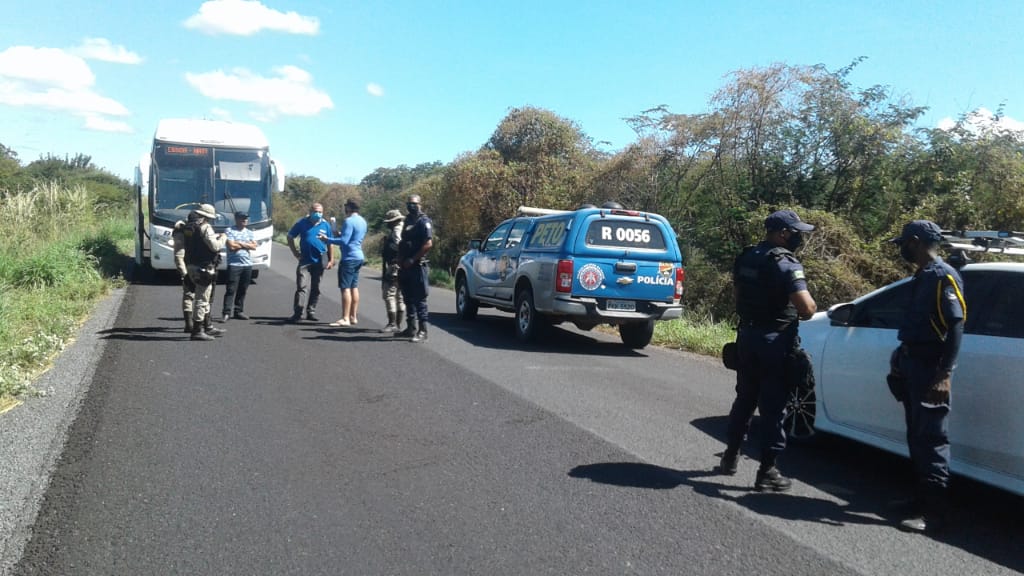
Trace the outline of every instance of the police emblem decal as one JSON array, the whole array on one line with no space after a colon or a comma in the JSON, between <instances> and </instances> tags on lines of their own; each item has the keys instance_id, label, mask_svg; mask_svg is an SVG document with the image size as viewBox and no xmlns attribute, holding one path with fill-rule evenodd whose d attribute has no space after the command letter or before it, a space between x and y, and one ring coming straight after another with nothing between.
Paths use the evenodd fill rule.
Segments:
<instances>
[{"instance_id":1,"label":"police emblem decal","mask_svg":"<svg viewBox=\"0 0 1024 576\"><path fill-rule=\"evenodd\" d=\"M660 276L667 277L671 276L674 269L673 263L669 262L659 262L659 270L658 272Z\"/></svg>"},{"instance_id":2,"label":"police emblem decal","mask_svg":"<svg viewBox=\"0 0 1024 576\"><path fill-rule=\"evenodd\" d=\"M595 290L601 285L604 280L604 273L598 265L591 263L583 266L578 273L578 279L582 287L586 290L591 291Z\"/></svg>"}]
</instances>

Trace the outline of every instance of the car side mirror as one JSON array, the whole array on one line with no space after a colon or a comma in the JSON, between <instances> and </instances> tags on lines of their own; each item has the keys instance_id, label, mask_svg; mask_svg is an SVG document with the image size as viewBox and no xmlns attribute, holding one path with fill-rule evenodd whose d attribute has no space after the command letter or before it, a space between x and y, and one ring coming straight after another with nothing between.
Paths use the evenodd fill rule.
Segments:
<instances>
[{"instance_id":1,"label":"car side mirror","mask_svg":"<svg viewBox=\"0 0 1024 576\"><path fill-rule=\"evenodd\" d=\"M852 318L855 307L852 303L844 303L829 309L827 313L832 326L848 326L851 318Z\"/></svg>"},{"instance_id":2,"label":"car side mirror","mask_svg":"<svg viewBox=\"0 0 1024 576\"><path fill-rule=\"evenodd\" d=\"M468 242L468 249L471 250L479 250L482 242L480 239L473 239Z\"/></svg>"}]
</instances>

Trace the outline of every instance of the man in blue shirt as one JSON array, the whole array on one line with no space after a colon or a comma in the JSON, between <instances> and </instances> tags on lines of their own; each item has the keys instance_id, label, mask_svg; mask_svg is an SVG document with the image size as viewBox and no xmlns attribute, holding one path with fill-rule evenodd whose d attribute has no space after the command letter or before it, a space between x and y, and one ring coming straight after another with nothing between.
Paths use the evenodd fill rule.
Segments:
<instances>
[{"instance_id":1,"label":"man in blue shirt","mask_svg":"<svg viewBox=\"0 0 1024 576\"><path fill-rule=\"evenodd\" d=\"M258 247L252 230L246 227L250 216L245 212L235 212L235 226L227 229L226 238L228 275L223 303L222 321L227 322L232 316L237 319L244 320L250 319L244 312L244 303L248 288L252 279L252 258L250 252Z\"/></svg>"},{"instance_id":2,"label":"man in blue shirt","mask_svg":"<svg viewBox=\"0 0 1024 576\"><path fill-rule=\"evenodd\" d=\"M963 296L963 282L958 272L935 254L942 240L941 228L929 220L915 220L905 225L900 236L890 241L899 246L901 257L918 267L911 283L911 301L898 332L901 343L895 358L896 368L904 380L899 396L904 406L907 429L907 443L916 478L915 509L910 517L900 522L901 529L917 532L935 532L943 529L947 520L947 493L950 453L948 430L952 373L956 365L966 316L966 306Z\"/></svg>"},{"instance_id":3,"label":"man in blue shirt","mask_svg":"<svg viewBox=\"0 0 1024 576\"><path fill-rule=\"evenodd\" d=\"M320 234L329 235L331 231L330 225L323 217L323 206L319 203L313 203L307 216L297 221L287 234L287 242L293 254L298 260L296 271L296 286L293 302L293 315L287 320L297 323L302 317L304 307L307 321L319 321L316 315L316 308L320 294L320 281L324 271L332 268L334 264L333 252L320 238ZM295 245L295 238L299 238L299 247Z\"/></svg>"},{"instance_id":4,"label":"man in blue shirt","mask_svg":"<svg viewBox=\"0 0 1024 576\"><path fill-rule=\"evenodd\" d=\"M338 237L320 236L320 240L332 245L339 245L341 249L341 259L339 267L339 286L341 291L343 312L340 319L329 325L333 327L344 327L353 325L358 323L357 317L359 298L358 284L359 272L365 260L361 246L367 231L367 224L364 218L359 215L359 206L357 200L349 199L344 206L346 217L341 226Z\"/></svg>"}]
</instances>

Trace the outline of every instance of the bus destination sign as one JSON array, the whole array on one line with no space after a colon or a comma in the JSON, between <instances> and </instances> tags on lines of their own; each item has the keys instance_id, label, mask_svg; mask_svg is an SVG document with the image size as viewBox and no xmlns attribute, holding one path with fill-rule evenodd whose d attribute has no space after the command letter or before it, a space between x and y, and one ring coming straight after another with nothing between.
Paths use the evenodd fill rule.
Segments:
<instances>
[{"instance_id":1,"label":"bus destination sign","mask_svg":"<svg viewBox=\"0 0 1024 576\"><path fill-rule=\"evenodd\" d=\"M202 156L209 156L209 148L205 147L201 147L177 145L169 145L165 147L166 154L179 155Z\"/></svg>"}]
</instances>

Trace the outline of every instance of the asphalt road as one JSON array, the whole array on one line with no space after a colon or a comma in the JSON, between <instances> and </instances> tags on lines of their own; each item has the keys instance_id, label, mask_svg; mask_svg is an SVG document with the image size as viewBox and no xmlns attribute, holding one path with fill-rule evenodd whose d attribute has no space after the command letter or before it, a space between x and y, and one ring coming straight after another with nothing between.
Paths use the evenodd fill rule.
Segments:
<instances>
[{"instance_id":1,"label":"asphalt road","mask_svg":"<svg viewBox=\"0 0 1024 576\"><path fill-rule=\"evenodd\" d=\"M471 324L455 320L453 293L435 289L430 297L433 325L428 344L417 345L379 333L384 315L375 270L363 270L360 324L340 331L325 326L340 313L334 272L325 277L320 323L289 324L293 259L284 248L274 252L275 270L263 273L249 295L250 322L230 321L227 335L211 343L191 342L181 331L177 285L138 283L129 287L114 321L98 333L106 343L14 574L603 574L956 575L1013 574L1023 570L1021 499L961 479L954 486L957 526L940 540L898 532L887 502L902 495L910 467L897 458L832 437L789 449L779 466L797 482L790 494L759 494L750 490L757 461L746 457L736 477L714 475L732 395L730 374L712 359L660 349L625 351L614 337L560 328L532 347L515 342L510 315L485 311Z\"/></svg>"}]
</instances>

